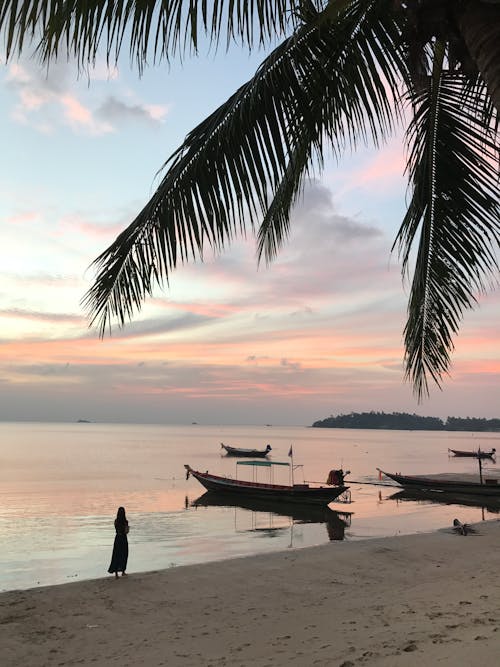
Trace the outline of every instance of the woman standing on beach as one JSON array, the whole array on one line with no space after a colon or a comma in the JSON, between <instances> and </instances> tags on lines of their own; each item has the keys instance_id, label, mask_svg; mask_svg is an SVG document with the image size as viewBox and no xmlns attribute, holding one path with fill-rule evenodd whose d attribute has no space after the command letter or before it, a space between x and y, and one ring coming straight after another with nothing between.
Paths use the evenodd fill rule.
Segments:
<instances>
[{"instance_id":1,"label":"woman standing on beach","mask_svg":"<svg viewBox=\"0 0 500 667\"><path fill-rule=\"evenodd\" d=\"M111 563L108 569L108 573L114 573L116 578L118 578L118 572L122 572L122 576L126 576L126 571L128 556L128 540L127 535L129 531L129 526L124 507L119 507L118 509L116 518L114 522L116 533L114 541Z\"/></svg>"}]
</instances>

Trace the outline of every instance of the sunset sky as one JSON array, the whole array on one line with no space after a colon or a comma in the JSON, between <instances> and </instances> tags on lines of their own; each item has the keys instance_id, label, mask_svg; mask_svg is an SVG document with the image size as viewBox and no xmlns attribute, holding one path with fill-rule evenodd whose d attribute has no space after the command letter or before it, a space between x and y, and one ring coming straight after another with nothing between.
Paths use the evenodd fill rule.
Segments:
<instances>
[{"instance_id":1,"label":"sunset sky","mask_svg":"<svg viewBox=\"0 0 500 667\"><path fill-rule=\"evenodd\" d=\"M73 421L77 420L173 423L306 425L332 414L373 410L415 412L422 415L500 417L499 290L480 299L480 309L466 314L456 346L452 371L441 392L432 386L431 397L419 406L404 378L402 337L408 288L403 287L397 255L390 250L403 215L406 191L404 146L400 135L378 152L366 148L336 164L330 159L294 212L291 239L274 264L257 266L255 238L250 234L224 253L178 269L165 292L159 289L132 323L102 340L88 324L80 302L93 279L90 263L134 217L157 186L156 172L189 131L252 75L263 54L234 51L149 68L141 79L125 58L119 70L108 71L102 62L90 74L79 78L74 64L58 64L47 73L32 60L0 61L1 147L0 210L2 237L0 248L0 420Z\"/></svg>"}]
</instances>

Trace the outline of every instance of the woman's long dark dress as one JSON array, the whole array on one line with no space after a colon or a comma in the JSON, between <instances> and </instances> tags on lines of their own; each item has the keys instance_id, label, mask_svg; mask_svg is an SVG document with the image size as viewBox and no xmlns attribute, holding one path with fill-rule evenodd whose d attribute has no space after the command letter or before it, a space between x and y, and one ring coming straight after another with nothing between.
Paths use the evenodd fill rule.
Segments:
<instances>
[{"instance_id":1,"label":"woman's long dark dress","mask_svg":"<svg viewBox=\"0 0 500 667\"><path fill-rule=\"evenodd\" d=\"M116 533L114 541L111 563L108 569L109 573L125 572L127 566L128 556L128 540L127 536L128 530L128 520L124 523L118 523L115 519L115 527Z\"/></svg>"}]
</instances>

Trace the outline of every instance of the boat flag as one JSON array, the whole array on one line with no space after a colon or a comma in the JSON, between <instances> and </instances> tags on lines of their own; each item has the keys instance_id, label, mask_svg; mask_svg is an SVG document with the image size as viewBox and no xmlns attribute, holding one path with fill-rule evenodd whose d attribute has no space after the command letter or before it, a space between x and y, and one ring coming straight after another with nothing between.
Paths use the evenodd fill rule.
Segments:
<instances>
[{"instance_id":1,"label":"boat flag","mask_svg":"<svg viewBox=\"0 0 500 667\"><path fill-rule=\"evenodd\" d=\"M291 444L288 454L288 456L291 457L293 456L293 447Z\"/></svg>"}]
</instances>

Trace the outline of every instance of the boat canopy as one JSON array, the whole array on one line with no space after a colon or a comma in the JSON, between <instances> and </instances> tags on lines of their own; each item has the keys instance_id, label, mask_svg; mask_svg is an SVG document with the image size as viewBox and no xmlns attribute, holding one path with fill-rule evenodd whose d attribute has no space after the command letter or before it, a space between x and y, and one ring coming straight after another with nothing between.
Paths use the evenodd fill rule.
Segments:
<instances>
[{"instance_id":1,"label":"boat canopy","mask_svg":"<svg viewBox=\"0 0 500 667\"><path fill-rule=\"evenodd\" d=\"M246 465L255 466L270 467L275 465L284 466L288 466L291 464L287 462L282 462L258 460L252 460L248 461L237 461L236 464L239 465Z\"/></svg>"}]
</instances>

